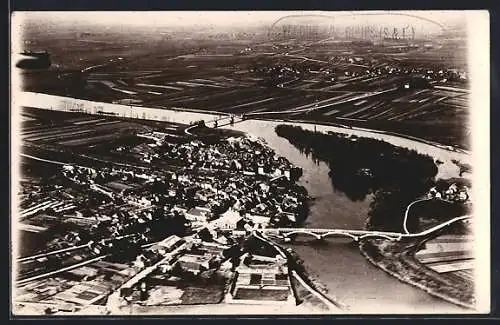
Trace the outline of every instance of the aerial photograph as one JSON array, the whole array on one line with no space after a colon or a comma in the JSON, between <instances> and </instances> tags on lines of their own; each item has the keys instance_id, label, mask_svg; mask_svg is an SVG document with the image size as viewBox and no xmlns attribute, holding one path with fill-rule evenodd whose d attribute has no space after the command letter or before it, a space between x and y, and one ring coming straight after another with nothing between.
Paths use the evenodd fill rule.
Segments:
<instances>
[{"instance_id":1,"label":"aerial photograph","mask_svg":"<svg viewBox=\"0 0 500 325\"><path fill-rule=\"evenodd\" d=\"M489 312L489 214L489 188L476 175L486 172L485 159L477 159L477 114L488 112L488 85L479 85L474 63L481 63L481 41L489 36L488 13L464 11L247 11L49 12L15 12L12 17L11 50L11 314L17 316L231 315L462 314Z\"/></svg>"}]
</instances>

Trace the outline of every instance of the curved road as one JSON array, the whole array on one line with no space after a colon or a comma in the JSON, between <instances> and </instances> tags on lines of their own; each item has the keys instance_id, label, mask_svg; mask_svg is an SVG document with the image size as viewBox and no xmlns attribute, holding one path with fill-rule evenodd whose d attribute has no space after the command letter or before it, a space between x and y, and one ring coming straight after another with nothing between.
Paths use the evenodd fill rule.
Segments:
<instances>
[{"instance_id":1,"label":"curved road","mask_svg":"<svg viewBox=\"0 0 500 325\"><path fill-rule=\"evenodd\" d=\"M428 199L424 199L416 200L410 203L407 207L405 211L403 222L403 229L405 233L406 234L410 234L410 233L407 228L407 224L408 214L411 207L415 204L421 202L429 201L433 199L434 198L426 198Z\"/></svg>"},{"instance_id":2,"label":"curved road","mask_svg":"<svg viewBox=\"0 0 500 325\"><path fill-rule=\"evenodd\" d=\"M403 228L406 234L410 234L410 233L407 228L407 224L408 214L411 207L415 204L421 202L430 201L434 199L445 202L449 203L453 203L453 202L440 198L436 198L432 197L434 198L429 198L416 200L410 203L407 207L405 211L403 223Z\"/></svg>"}]
</instances>

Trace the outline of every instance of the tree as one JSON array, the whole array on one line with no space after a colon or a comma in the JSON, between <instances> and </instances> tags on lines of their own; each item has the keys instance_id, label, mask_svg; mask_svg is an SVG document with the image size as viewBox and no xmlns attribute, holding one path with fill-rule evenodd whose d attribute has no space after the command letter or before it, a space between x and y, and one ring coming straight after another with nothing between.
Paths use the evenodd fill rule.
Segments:
<instances>
[{"instance_id":1,"label":"tree","mask_svg":"<svg viewBox=\"0 0 500 325\"><path fill-rule=\"evenodd\" d=\"M209 230L206 227L198 232L198 237L203 241L208 242L212 242L214 238L213 237Z\"/></svg>"},{"instance_id":2,"label":"tree","mask_svg":"<svg viewBox=\"0 0 500 325\"><path fill-rule=\"evenodd\" d=\"M285 138L307 156L311 152L313 159L325 161L330 169L329 175L333 186L344 193L353 201L364 200L368 194L375 193L370 212L370 221L369 226L373 228L397 231L401 230L403 215L406 206L416 198L425 194L432 185L438 170L434 161L431 157L419 154L415 151L397 147L383 141L372 139L347 136L331 132L327 134L305 130L300 127L285 125L278 125L275 130L278 135Z\"/></svg>"}]
</instances>

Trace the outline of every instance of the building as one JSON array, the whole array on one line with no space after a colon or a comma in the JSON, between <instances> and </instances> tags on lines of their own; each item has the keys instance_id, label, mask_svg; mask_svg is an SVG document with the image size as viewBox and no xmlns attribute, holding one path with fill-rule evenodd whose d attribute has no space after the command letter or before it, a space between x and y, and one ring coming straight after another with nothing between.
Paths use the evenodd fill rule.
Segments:
<instances>
[{"instance_id":1,"label":"building","mask_svg":"<svg viewBox=\"0 0 500 325\"><path fill-rule=\"evenodd\" d=\"M212 216L210 209L202 207L195 207L190 209L185 213L185 215L186 219L190 221L207 222Z\"/></svg>"},{"instance_id":2,"label":"building","mask_svg":"<svg viewBox=\"0 0 500 325\"><path fill-rule=\"evenodd\" d=\"M151 251L164 255L171 252L185 243L185 240L175 235L172 235L161 241L161 242L157 243L149 248Z\"/></svg>"},{"instance_id":3,"label":"building","mask_svg":"<svg viewBox=\"0 0 500 325\"><path fill-rule=\"evenodd\" d=\"M236 229L238 222L243 219L242 218L239 213L232 209L230 209L227 211L218 218L210 222L210 224L213 228L220 229Z\"/></svg>"},{"instance_id":4,"label":"building","mask_svg":"<svg viewBox=\"0 0 500 325\"><path fill-rule=\"evenodd\" d=\"M267 228L270 222L270 218L265 216L261 216L257 215L247 214L246 217L253 222L255 228Z\"/></svg>"},{"instance_id":5,"label":"building","mask_svg":"<svg viewBox=\"0 0 500 325\"><path fill-rule=\"evenodd\" d=\"M226 303L258 304L295 305L295 301L286 265L281 260L272 258L253 256L249 263L243 263L236 269L234 281L225 299Z\"/></svg>"},{"instance_id":6,"label":"building","mask_svg":"<svg viewBox=\"0 0 500 325\"><path fill-rule=\"evenodd\" d=\"M202 272L210 268L210 262L213 256L209 255L203 255L187 254L183 254L177 261L177 265L183 270L187 272L194 273L192 274L197 275Z\"/></svg>"}]
</instances>

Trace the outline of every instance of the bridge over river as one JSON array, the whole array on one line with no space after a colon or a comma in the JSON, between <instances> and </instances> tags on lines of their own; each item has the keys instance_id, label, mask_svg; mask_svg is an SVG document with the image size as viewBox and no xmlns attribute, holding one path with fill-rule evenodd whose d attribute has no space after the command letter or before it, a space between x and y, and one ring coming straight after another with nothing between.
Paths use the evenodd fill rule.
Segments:
<instances>
[{"instance_id":1,"label":"bridge over river","mask_svg":"<svg viewBox=\"0 0 500 325\"><path fill-rule=\"evenodd\" d=\"M260 233L280 236L286 239L294 235L305 234L313 237L319 240L321 240L329 236L333 237L336 236L348 237L357 242L362 239L367 238L380 238L387 239L392 241L399 240L403 238L418 238L427 236L456 222L463 221L472 217L466 214L465 216L456 217L440 224L418 233L404 233L380 231L360 230L338 229L308 228L273 228L259 229Z\"/></svg>"}]
</instances>

